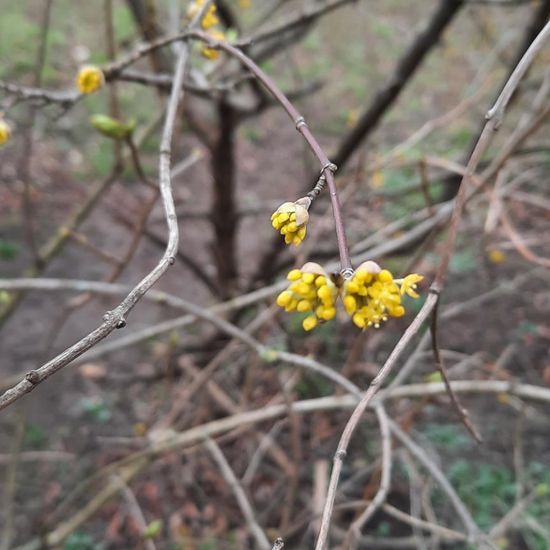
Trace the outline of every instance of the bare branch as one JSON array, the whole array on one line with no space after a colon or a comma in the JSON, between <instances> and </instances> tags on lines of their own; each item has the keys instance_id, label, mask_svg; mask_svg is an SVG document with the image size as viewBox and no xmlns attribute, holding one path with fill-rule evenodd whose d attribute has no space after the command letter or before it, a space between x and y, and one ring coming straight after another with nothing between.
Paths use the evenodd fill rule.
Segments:
<instances>
[{"instance_id":1,"label":"bare branch","mask_svg":"<svg viewBox=\"0 0 550 550\"><path fill-rule=\"evenodd\" d=\"M269 549L271 545L266 535L256 520L252 507L249 502L244 490L238 480L223 453L215 441L209 438L205 442L207 448L217 464L224 478L230 486L235 495L237 501L245 518L250 531L256 540L259 548L264 549Z\"/></svg>"}]
</instances>

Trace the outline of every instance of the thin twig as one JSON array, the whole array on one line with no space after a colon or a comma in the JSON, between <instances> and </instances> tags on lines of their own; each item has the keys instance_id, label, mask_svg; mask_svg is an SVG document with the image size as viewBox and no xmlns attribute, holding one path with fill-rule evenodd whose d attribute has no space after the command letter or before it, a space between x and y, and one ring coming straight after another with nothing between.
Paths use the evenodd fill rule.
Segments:
<instances>
[{"instance_id":1,"label":"thin twig","mask_svg":"<svg viewBox=\"0 0 550 550\"><path fill-rule=\"evenodd\" d=\"M397 438L430 473L437 481L442 489L448 497L465 526L468 532L469 542L481 542L479 538L481 534L471 515L458 495L452 486L436 464L431 460L423 449L418 445L394 422L390 419L388 419L390 429Z\"/></svg>"},{"instance_id":2,"label":"thin twig","mask_svg":"<svg viewBox=\"0 0 550 550\"><path fill-rule=\"evenodd\" d=\"M379 423L382 440L382 462L381 469L382 473L379 488L374 498L360 515L351 525L344 543L344 548L355 549L360 535L361 529L384 503L390 488L392 464L392 446L387 414L382 404L378 404L374 408Z\"/></svg>"},{"instance_id":3,"label":"thin twig","mask_svg":"<svg viewBox=\"0 0 550 550\"><path fill-rule=\"evenodd\" d=\"M127 503L132 516L140 528L142 537L146 532L148 525L142 510L134 493L126 482L119 476L115 476L115 482L119 483L121 491ZM156 547L153 541L149 538L145 538L143 542L146 550L156 550Z\"/></svg>"},{"instance_id":4,"label":"thin twig","mask_svg":"<svg viewBox=\"0 0 550 550\"><path fill-rule=\"evenodd\" d=\"M236 476L220 448L211 438L205 440L206 446L220 469L222 475L231 488L241 509L251 533L255 539L260 549L269 549L271 545L266 535L256 520L252 507L243 489Z\"/></svg>"},{"instance_id":5,"label":"thin twig","mask_svg":"<svg viewBox=\"0 0 550 550\"><path fill-rule=\"evenodd\" d=\"M424 322L429 316L437 301L438 297L437 293L430 293L427 298L422 308L396 345L382 368L374 379L354 410L344 429L334 456L330 483L323 513L323 517L316 544L316 550L324 550L327 544L330 522L336 496L336 491L343 464L351 438L365 411L379 389L396 364L398 359L421 327Z\"/></svg>"},{"instance_id":6,"label":"thin twig","mask_svg":"<svg viewBox=\"0 0 550 550\"><path fill-rule=\"evenodd\" d=\"M432 314L432 319L430 327L433 356L436 367L441 376L449 394L452 403L462 422L468 431L477 443L482 443L482 436L472 422L467 411L462 405L456 395L452 390L445 366L443 358L439 348L438 339L438 302L434 308Z\"/></svg>"}]
</instances>

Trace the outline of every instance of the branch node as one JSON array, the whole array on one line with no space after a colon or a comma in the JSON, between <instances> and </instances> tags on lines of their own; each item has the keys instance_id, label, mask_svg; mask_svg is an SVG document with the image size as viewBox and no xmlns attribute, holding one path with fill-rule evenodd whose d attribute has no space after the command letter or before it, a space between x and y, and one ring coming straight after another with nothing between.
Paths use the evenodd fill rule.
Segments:
<instances>
[{"instance_id":1,"label":"branch node","mask_svg":"<svg viewBox=\"0 0 550 550\"><path fill-rule=\"evenodd\" d=\"M338 168L337 165L329 161L323 166L321 170L320 175L323 176L326 170L329 170L334 174Z\"/></svg>"},{"instance_id":2,"label":"branch node","mask_svg":"<svg viewBox=\"0 0 550 550\"><path fill-rule=\"evenodd\" d=\"M167 261L170 265L174 265L175 261L175 257L173 256L169 256Z\"/></svg>"},{"instance_id":3,"label":"branch node","mask_svg":"<svg viewBox=\"0 0 550 550\"><path fill-rule=\"evenodd\" d=\"M40 383L40 377L39 373L35 370L32 370L26 374L25 379L34 386Z\"/></svg>"},{"instance_id":4,"label":"branch node","mask_svg":"<svg viewBox=\"0 0 550 550\"><path fill-rule=\"evenodd\" d=\"M123 317L117 322L116 327L117 329L121 329L125 327L127 323L124 317Z\"/></svg>"},{"instance_id":5,"label":"branch node","mask_svg":"<svg viewBox=\"0 0 550 550\"><path fill-rule=\"evenodd\" d=\"M339 449L335 454L335 459L337 459L341 461L344 461L347 455L347 451L344 449Z\"/></svg>"},{"instance_id":6,"label":"branch node","mask_svg":"<svg viewBox=\"0 0 550 550\"><path fill-rule=\"evenodd\" d=\"M344 280L346 280L352 277L354 270L351 268L346 268L341 271L341 274Z\"/></svg>"},{"instance_id":7,"label":"branch node","mask_svg":"<svg viewBox=\"0 0 550 550\"><path fill-rule=\"evenodd\" d=\"M440 296L441 292L441 288L440 288L439 284L438 284L434 282L430 287L429 289L429 293L438 296Z\"/></svg>"},{"instance_id":8,"label":"branch node","mask_svg":"<svg viewBox=\"0 0 550 550\"><path fill-rule=\"evenodd\" d=\"M307 126L307 124L304 117L302 115L295 120L295 124L296 130L298 130L299 131L301 127L306 126Z\"/></svg>"}]
</instances>

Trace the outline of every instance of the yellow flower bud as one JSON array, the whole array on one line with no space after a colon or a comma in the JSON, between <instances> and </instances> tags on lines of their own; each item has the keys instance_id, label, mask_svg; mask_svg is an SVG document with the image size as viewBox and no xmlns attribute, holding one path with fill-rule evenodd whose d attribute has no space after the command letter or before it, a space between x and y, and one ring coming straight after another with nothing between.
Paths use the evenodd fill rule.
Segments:
<instances>
[{"instance_id":1,"label":"yellow flower bud","mask_svg":"<svg viewBox=\"0 0 550 550\"><path fill-rule=\"evenodd\" d=\"M4 119L0 118L0 145L4 144L10 139L11 135L11 129L7 122Z\"/></svg>"},{"instance_id":2,"label":"yellow flower bud","mask_svg":"<svg viewBox=\"0 0 550 550\"><path fill-rule=\"evenodd\" d=\"M219 56L219 52L216 48L210 47L205 44L202 46L201 51L202 55L208 59L213 60L217 59ZM225 39L225 35L221 30L213 29L208 33L211 38L218 41L222 41Z\"/></svg>"},{"instance_id":3,"label":"yellow flower bud","mask_svg":"<svg viewBox=\"0 0 550 550\"><path fill-rule=\"evenodd\" d=\"M487 255L490 262L497 264L504 262L506 259L506 255L502 250L494 248L493 248L488 251Z\"/></svg>"},{"instance_id":4,"label":"yellow flower bud","mask_svg":"<svg viewBox=\"0 0 550 550\"><path fill-rule=\"evenodd\" d=\"M288 291L284 291L278 295L276 302L280 307L285 307L291 302L292 298L292 293Z\"/></svg>"},{"instance_id":5,"label":"yellow flower bud","mask_svg":"<svg viewBox=\"0 0 550 550\"><path fill-rule=\"evenodd\" d=\"M307 317L307 318L303 320L302 325L305 331L309 331L316 327L318 323L318 319L314 316L312 315Z\"/></svg>"},{"instance_id":6,"label":"yellow flower bud","mask_svg":"<svg viewBox=\"0 0 550 550\"><path fill-rule=\"evenodd\" d=\"M307 197L294 202L285 202L272 214L271 218L272 226L284 236L286 244L292 244L296 246L302 242L306 234L306 225L309 218L308 209L311 202Z\"/></svg>"},{"instance_id":7,"label":"yellow flower bud","mask_svg":"<svg viewBox=\"0 0 550 550\"><path fill-rule=\"evenodd\" d=\"M357 307L357 303L355 299L352 295L345 295L343 299L344 306L346 311L349 315L351 315L356 311Z\"/></svg>"},{"instance_id":8,"label":"yellow flower bud","mask_svg":"<svg viewBox=\"0 0 550 550\"><path fill-rule=\"evenodd\" d=\"M300 279L302 275L301 271L297 269L293 269L295 270L290 271L287 276L287 279L291 281L296 281Z\"/></svg>"},{"instance_id":9,"label":"yellow flower bud","mask_svg":"<svg viewBox=\"0 0 550 550\"><path fill-rule=\"evenodd\" d=\"M81 68L78 73L76 80L76 84L79 91L84 94L89 94L94 92L103 86L105 81L103 73L100 68L96 66L89 65Z\"/></svg>"},{"instance_id":10,"label":"yellow flower bud","mask_svg":"<svg viewBox=\"0 0 550 550\"><path fill-rule=\"evenodd\" d=\"M219 20L216 14L216 7L213 2L208 8L201 21L201 27L206 30L218 24ZM187 17L192 20L200 11L206 0L196 0L190 4L187 10Z\"/></svg>"}]
</instances>

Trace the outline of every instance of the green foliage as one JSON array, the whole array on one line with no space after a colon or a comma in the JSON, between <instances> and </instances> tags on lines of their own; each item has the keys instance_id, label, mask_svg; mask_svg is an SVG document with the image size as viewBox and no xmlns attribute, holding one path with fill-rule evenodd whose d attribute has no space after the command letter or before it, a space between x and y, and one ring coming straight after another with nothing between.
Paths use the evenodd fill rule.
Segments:
<instances>
[{"instance_id":1,"label":"green foliage","mask_svg":"<svg viewBox=\"0 0 550 550\"><path fill-rule=\"evenodd\" d=\"M113 153L112 144L106 140L102 140L96 144L94 153L91 159L94 172L104 178L110 171L112 167L113 157Z\"/></svg>"},{"instance_id":2,"label":"green foliage","mask_svg":"<svg viewBox=\"0 0 550 550\"><path fill-rule=\"evenodd\" d=\"M450 147L452 151L462 152L466 149L470 142L472 138L472 133L471 129L467 128L459 128L452 136L452 141Z\"/></svg>"},{"instance_id":3,"label":"green foliage","mask_svg":"<svg viewBox=\"0 0 550 550\"><path fill-rule=\"evenodd\" d=\"M0 19L0 57L4 58L5 52L10 52L10 63L0 63L0 78L15 78L31 70L33 66L33 57L40 31L38 24L29 19L23 9L24 4L20 3L16 10L15 1L9 10L6 5L2 5L2 11ZM9 66L9 74L7 71Z\"/></svg>"},{"instance_id":4,"label":"green foliage","mask_svg":"<svg viewBox=\"0 0 550 550\"><path fill-rule=\"evenodd\" d=\"M255 125L249 125L247 124L242 126L242 132L245 139L251 143L256 144L261 144L265 138L265 134L259 126Z\"/></svg>"},{"instance_id":5,"label":"green foliage","mask_svg":"<svg viewBox=\"0 0 550 550\"><path fill-rule=\"evenodd\" d=\"M376 527L376 535L380 537L387 537L390 535L391 529L390 523L386 521L381 521Z\"/></svg>"},{"instance_id":6,"label":"green foliage","mask_svg":"<svg viewBox=\"0 0 550 550\"><path fill-rule=\"evenodd\" d=\"M450 481L456 488L460 497L462 498L469 510L471 510L475 520L482 529L486 529L490 527L513 505L516 494L516 485L513 472L505 467L481 463L480 464L459 460L452 465L449 472Z\"/></svg>"},{"instance_id":7,"label":"green foliage","mask_svg":"<svg viewBox=\"0 0 550 550\"><path fill-rule=\"evenodd\" d=\"M114 3L113 16L113 27L118 41L123 42L129 41L135 37L135 24L133 20L131 12L124 3Z\"/></svg>"},{"instance_id":8,"label":"green foliage","mask_svg":"<svg viewBox=\"0 0 550 550\"><path fill-rule=\"evenodd\" d=\"M469 436L465 434L462 426L455 424L428 424L422 431L425 436L434 444L441 446L449 450L456 450L465 448L471 445ZM441 381L441 375L437 371L438 379L429 381Z\"/></svg>"},{"instance_id":9,"label":"green foliage","mask_svg":"<svg viewBox=\"0 0 550 550\"><path fill-rule=\"evenodd\" d=\"M278 357L278 352L276 349L264 347L261 351L259 355L262 360L268 363L272 363L277 361Z\"/></svg>"},{"instance_id":10,"label":"green foliage","mask_svg":"<svg viewBox=\"0 0 550 550\"><path fill-rule=\"evenodd\" d=\"M18 245L16 243L2 239L0 239L0 259L5 260L12 260L18 255L19 249Z\"/></svg>"},{"instance_id":11,"label":"green foliage","mask_svg":"<svg viewBox=\"0 0 550 550\"><path fill-rule=\"evenodd\" d=\"M150 522L147 526L142 537L150 539L157 537L162 531L163 523L161 519L157 519Z\"/></svg>"},{"instance_id":12,"label":"green foliage","mask_svg":"<svg viewBox=\"0 0 550 550\"><path fill-rule=\"evenodd\" d=\"M39 425L32 422L28 422L26 426L25 431L23 442L24 446L28 448L38 449L46 447L48 440L47 432Z\"/></svg>"},{"instance_id":13,"label":"green foliage","mask_svg":"<svg viewBox=\"0 0 550 550\"><path fill-rule=\"evenodd\" d=\"M371 26L373 32L380 38L384 39L389 42L390 42L393 37L394 33L394 26L387 21L379 19L374 19Z\"/></svg>"},{"instance_id":14,"label":"green foliage","mask_svg":"<svg viewBox=\"0 0 550 550\"><path fill-rule=\"evenodd\" d=\"M89 398L87 397L82 399L80 403L81 408L83 412L89 415L96 421L100 423L104 423L108 422L112 418L112 414L105 401L99 396L95 396Z\"/></svg>"},{"instance_id":15,"label":"green foliage","mask_svg":"<svg viewBox=\"0 0 550 550\"><path fill-rule=\"evenodd\" d=\"M331 382L324 377L319 375L308 373L304 373L303 377L299 381L294 388L300 400L301 399L309 399L328 396L333 393L333 386Z\"/></svg>"},{"instance_id":16,"label":"green foliage","mask_svg":"<svg viewBox=\"0 0 550 550\"><path fill-rule=\"evenodd\" d=\"M477 266L477 260L473 250L471 249L464 249L458 251L453 254L450 260L449 267L450 272L454 274L464 274L469 273L475 270Z\"/></svg>"},{"instance_id":17,"label":"green foliage","mask_svg":"<svg viewBox=\"0 0 550 550\"><path fill-rule=\"evenodd\" d=\"M536 334L538 331L538 325L528 320L521 320L514 332L516 336L521 338L523 336Z\"/></svg>"}]
</instances>

